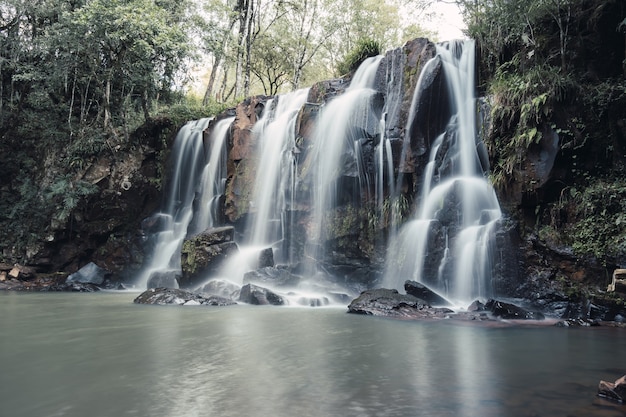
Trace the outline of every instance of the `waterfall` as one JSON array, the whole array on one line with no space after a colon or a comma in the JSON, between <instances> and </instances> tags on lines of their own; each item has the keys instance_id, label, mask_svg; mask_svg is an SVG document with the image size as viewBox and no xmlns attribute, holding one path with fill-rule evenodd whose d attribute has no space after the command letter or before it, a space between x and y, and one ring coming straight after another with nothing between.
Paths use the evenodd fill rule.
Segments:
<instances>
[{"instance_id":1,"label":"waterfall","mask_svg":"<svg viewBox=\"0 0 626 417\"><path fill-rule=\"evenodd\" d=\"M305 102L308 95L309 89L302 89L291 93L278 96L269 102L264 111L260 120L255 124L253 133L255 137L260 157L258 162L257 171L260 175L256 175L253 197L253 206L254 212L252 223L248 228L252 232L249 241L250 245L271 245L283 239L284 229L284 214L288 203L287 198L292 197L296 179L295 170L297 162L295 152L295 123L298 112Z\"/></svg>"},{"instance_id":2,"label":"waterfall","mask_svg":"<svg viewBox=\"0 0 626 417\"><path fill-rule=\"evenodd\" d=\"M297 165L295 135L295 124L298 113L306 101L310 89L302 89L278 96L268 101L260 118L254 125L252 133L255 143L255 152L258 156L255 180L251 202L251 215L243 231L247 236L240 246L240 252L231 258L221 269L220 277L236 283L240 284L245 273L256 268L259 254L261 250L272 248L275 260L288 262L289 249L287 245L285 233L292 228L285 223L289 220L288 210L293 204L291 200L295 193Z\"/></svg>"},{"instance_id":3,"label":"waterfall","mask_svg":"<svg viewBox=\"0 0 626 417\"><path fill-rule=\"evenodd\" d=\"M451 115L445 131L438 137L430 148L429 160L425 168L419 203L413 218L403 226L398 235L389 246L384 285L393 288L402 288L405 279L420 281L453 300L461 301L490 296L492 291L490 256L492 237L498 220L501 216L499 205L493 189L484 176L477 150L478 142L476 123L476 102L474 94L474 41L457 41L437 46L437 55L426 66L440 64L443 71ZM419 80L413 99L415 104L421 91ZM407 138L411 138L410 133L413 113L407 124Z\"/></svg>"},{"instance_id":4,"label":"waterfall","mask_svg":"<svg viewBox=\"0 0 626 417\"><path fill-rule=\"evenodd\" d=\"M148 232L147 238L152 248L151 255L146 261L137 281L137 286L145 288L151 278L156 276L167 277L168 283L173 284L180 273L180 252L183 240L188 235L200 232L213 225L215 218L215 199L223 192L225 176L225 155L224 140L233 117L218 122L209 137L210 150L208 158L203 146L203 134L211 119L203 119L186 123L177 134L172 151L171 161L173 161L161 210L143 223Z\"/></svg>"},{"instance_id":5,"label":"waterfall","mask_svg":"<svg viewBox=\"0 0 626 417\"><path fill-rule=\"evenodd\" d=\"M202 146L202 133L209 121L191 122L180 130L172 153L173 167L162 210L145 221L153 251L139 281L144 287L152 278L167 275L170 282L180 274L180 251L183 240L214 226L230 224L236 228L238 254L230 253L216 269L199 270L192 285L218 279L241 285L246 272L258 269L261 250L264 265L279 264L274 268L259 270L252 274L298 274L299 290L310 284L317 289L341 286L355 294L369 284L402 289L406 279L420 281L455 302L492 296L491 251L501 212L494 192L484 173L487 164L477 132L473 41L452 42L435 46L424 39L409 45L413 52L423 48L412 68L421 69L412 92L405 71L405 50L364 60L346 89L343 78L271 98L261 97L236 109L237 119L230 117L213 124L210 136ZM245 147L246 153L226 154L234 145ZM415 210L398 230L411 206ZM235 133L227 146L231 125Z\"/></svg>"},{"instance_id":6,"label":"waterfall","mask_svg":"<svg viewBox=\"0 0 626 417\"><path fill-rule=\"evenodd\" d=\"M235 117L230 117L221 120L215 124L209 138L209 143L208 150L205 154L205 159L208 161L203 170L200 182L198 193L195 199L197 206L194 210L194 216L193 221L188 230L188 235L197 234L219 223L219 198L224 194L226 177L227 176L226 167L227 151L225 143L229 129Z\"/></svg>"},{"instance_id":7,"label":"waterfall","mask_svg":"<svg viewBox=\"0 0 626 417\"><path fill-rule=\"evenodd\" d=\"M380 115L373 103L377 92L373 87L377 70L383 56L367 58L359 67L345 92L324 105L321 111L314 135L313 162L313 214L316 230L311 237L312 241L324 240L325 232L325 215L338 205L338 197L342 197L342 202L350 202L358 206L367 195L362 195L363 190L370 191L370 178L364 166L361 148L362 142L378 134ZM321 248L314 242L316 248L314 257L319 259Z\"/></svg>"}]
</instances>

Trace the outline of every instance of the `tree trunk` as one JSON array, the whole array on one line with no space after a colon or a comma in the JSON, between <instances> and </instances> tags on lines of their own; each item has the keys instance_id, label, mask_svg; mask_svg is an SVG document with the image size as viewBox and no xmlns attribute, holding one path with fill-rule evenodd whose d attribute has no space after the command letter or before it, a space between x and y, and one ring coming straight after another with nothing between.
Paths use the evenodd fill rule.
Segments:
<instances>
[{"instance_id":1,"label":"tree trunk","mask_svg":"<svg viewBox=\"0 0 626 417\"><path fill-rule=\"evenodd\" d=\"M111 79L112 75L110 72L106 80L104 96L104 128L107 129L111 122L110 107L111 85Z\"/></svg>"},{"instance_id":2,"label":"tree trunk","mask_svg":"<svg viewBox=\"0 0 626 417\"><path fill-rule=\"evenodd\" d=\"M142 94L141 104L144 115L144 118L146 122L150 119L149 107L148 102L149 102L147 90L144 90Z\"/></svg>"},{"instance_id":3,"label":"tree trunk","mask_svg":"<svg viewBox=\"0 0 626 417\"><path fill-rule=\"evenodd\" d=\"M205 92L202 103L203 107L208 105L213 94L213 88L217 74L219 66L221 63L221 54L216 57L211 72L209 80Z\"/></svg>"},{"instance_id":4,"label":"tree trunk","mask_svg":"<svg viewBox=\"0 0 626 417\"><path fill-rule=\"evenodd\" d=\"M246 16L246 42L245 49L246 57L245 61L244 82L244 95L245 97L249 96L250 88L251 62L252 33L254 25L253 23L254 9L254 0L248 0Z\"/></svg>"},{"instance_id":5,"label":"tree trunk","mask_svg":"<svg viewBox=\"0 0 626 417\"><path fill-rule=\"evenodd\" d=\"M244 42L246 37L248 20L247 19L248 5L250 0L239 0L238 4L239 18L238 43L237 48L237 55L235 77L235 84L234 89L235 93L235 97L240 97L242 87L243 69L244 64L243 62L245 55L245 47Z\"/></svg>"}]
</instances>

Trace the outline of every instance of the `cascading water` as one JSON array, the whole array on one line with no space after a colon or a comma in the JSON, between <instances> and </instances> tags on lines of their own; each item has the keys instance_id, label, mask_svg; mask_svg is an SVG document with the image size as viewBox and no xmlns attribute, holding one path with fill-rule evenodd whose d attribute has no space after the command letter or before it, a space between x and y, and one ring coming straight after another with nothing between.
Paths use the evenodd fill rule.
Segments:
<instances>
[{"instance_id":1,"label":"cascading water","mask_svg":"<svg viewBox=\"0 0 626 417\"><path fill-rule=\"evenodd\" d=\"M324 240L324 217L329 211L337 206L339 197L346 201L360 205L362 197L361 191L370 189L370 178L363 166L361 146L361 141L378 134L380 115L372 103L377 93L373 86L378 68L383 56L367 58L358 68L349 86L344 93L325 104L321 111L314 136L313 201L313 214L317 230L312 237L312 241ZM314 257L319 259L321 248L316 246Z\"/></svg>"},{"instance_id":2,"label":"cascading water","mask_svg":"<svg viewBox=\"0 0 626 417\"><path fill-rule=\"evenodd\" d=\"M167 282L174 283L174 277L180 274L180 252L183 240L187 235L200 232L213 224L214 217L211 213L213 200L222 192L225 174L224 157L224 139L233 118L228 118L217 123L209 138L211 149L208 165L203 144L203 133L211 119L188 122L177 134L172 152L173 164L162 209L148 220L148 229L153 230L148 238L153 248L150 258L144 263L144 267L137 281L137 287L145 288L150 278L158 274L170 277ZM198 205L194 211L194 204Z\"/></svg>"},{"instance_id":3,"label":"cascading water","mask_svg":"<svg viewBox=\"0 0 626 417\"><path fill-rule=\"evenodd\" d=\"M490 243L497 221L501 216L499 205L493 189L484 176L477 150L476 105L474 94L474 41L465 41L437 45L437 56L426 65L434 64L438 60L442 66L452 115L444 133L439 136L431 148L429 160L424 173L419 206L413 219L403 226L394 242L389 247L385 277L385 287L402 288L405 279L410 279L422 282L453 300L466 301L476 297L487 297L491 295ZM420 88L419 82L415 92L414 101L418 99ZM410 136L410 119L406 135Z\"/></svg>"},{"instance_id":4,"label":"cascading water","mask_svg":"<svg viewBox=\"0 0 626 417\"><path fill-rule=\"evenodd\" d=\"M257 172L251 204L251 216L245 228L246 237L240 248L239 254L231 258L223 267L220 275L230 281L240 284L245 272L255 269L260 251L269 248L274 250L277 261L288 261L289 247L284 247L286 230L291 229L284 223L288 221L287 210L293 197L296 180L297 160L295 153L295 123L299 111L306 101L310 89L301 89L290 93L278 96L268 101L260 118L254 126L252 131L256 144L256 154L259 155L256 167Z\"/></svg>"},{"instance_id":5,"label":"cascading water","mask_svg":"<svg viewBox=\"0 0 626 417\"><path fill-rule=\"evenodd\" d=\"M208 161L203 170L199 189L195 199L197 205L194 209L194 215L193 220L188 229L188 235L196 234L218 224L219 198L225 193L226 169L226 162L227 156L225 143L228 131L235 117L230 117L221 120L215 125L209 137L209 143L208 150L205 154L205 159Z\"/></svg>"},{"instance_id":6,"label":"cascading water","mask_svg":"<svg viewBox=\"0 0 626 417\"><path fill-rule=\"evenodd\" d=\"M237 118L228 118L212 127L210 153L203 154L200 141L191 137L207 125L191 124L181 130L173 154L176 166L163 210L152 218L154 251L140 282L144 286L154 273L180 274L180 252L183 239L228 221L232 213L245 213L248 217L234 217L239 255L230 252L218 269L206 268L185 285L227 281L239 288L245 282L259 280L272 288L277 276L299 283L293 294L301 290L355 292L379 278L384 236L389 238L383 286L400 289L407 279L420 281L457 302L492 295L490 253L497 222L501 215L497 199L483 172L485 159L479 157L475 115L473 41L437 45L435 58L414 66L421 69L408 115L404 106L404 49L386 62L386 87L381 56L365 59L342 94L325 94L327 86L341 91L344 83L340 80L268 99L259 97L252 111L247 103L236 109ZM413 198L418 204L412 218L396 233L402 211L394 208L395 201L403 210ZM225 141L230 126L234 126L230 147L246 146L249 151L226 155ZM423 56L433 56L436 47L424 40L412 43L409 48L422 48ZM247 123L255 117L263 102L265 108L253 127ZM274 263L265 258L269 249L280 265L266 268ZM215 213L224 213L226 218L217 220ZM225 173L225 160L232 171ZM337 291L337 284L350 289ZM362 272L368 276L360 282Z\"/></svg>"},{"instance_id":7,"label":"cascading water","mask_svg":"<svg viewBox=\"0 0 626 417\"><path fill-rule=\"evenodd\" d=\"M296 147L295 140L295 123L298 112L305 102L308 95L309 89L302 89L291 93L278 96L268 104L262 117L255 125L253 133L256 137L260 157L256 171L262 174L256 176L253 198L254 210L253 222L249 228L252 232L248 243L252 245L271 245L283 239L284 228L284 214L288 203L287 199L293 196L296 178L295 170L297 163L294 151Z\"/></svg>"}]
</instances>

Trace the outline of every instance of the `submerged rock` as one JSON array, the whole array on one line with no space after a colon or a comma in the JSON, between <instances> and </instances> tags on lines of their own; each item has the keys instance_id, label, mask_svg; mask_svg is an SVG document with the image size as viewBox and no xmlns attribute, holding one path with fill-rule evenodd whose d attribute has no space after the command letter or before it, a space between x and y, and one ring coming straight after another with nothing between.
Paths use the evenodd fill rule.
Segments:
<instances>
[{"instance_id":1,"label":"submerged rock","mask_svg":"<svg viewBox=\"0 0 626 417\"><path fill-rule=\"evenodd\" d=\"M431 307L424 301L412 295L399 294L398 290L392 289L374 289L364 291L348 305L348 313L369 315L402 318L424 319L433 318L445 318L452 310L445 308L435 308Z\"/></svg>"},{"instance_id":2,"label":"submerged rock","mask_svg":"<svg viewBox=\"0 0 626 417\"><path fill-rule=\"evenodd\" d=\"M236 304L234 301L226 298L213 295L209 296L205 296L178 289L164 288L157 288L147 290L134 299L133 303L140 304L173 305L201 305L224 306Z\"/></svg>"}]
</instances>

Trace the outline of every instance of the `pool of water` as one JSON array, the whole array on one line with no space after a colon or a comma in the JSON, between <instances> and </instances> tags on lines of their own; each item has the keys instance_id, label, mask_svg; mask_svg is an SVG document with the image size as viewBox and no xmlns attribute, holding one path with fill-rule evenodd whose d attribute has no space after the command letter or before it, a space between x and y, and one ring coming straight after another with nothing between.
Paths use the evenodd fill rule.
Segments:
<instances>
[{"instance_id":1,"label":"pool of water","mask_svg":"<svg viewBox=\"0 0 626 417\"><path fill-rule=\"evenodd\" d=\"M402 321L346 314L346 308L300 308L240 305L227 307L190 307L134 305L134 293L60 294L0 293L0 417L89 416L223 416L431 416L497 416L625 416L626 407L596 398L598 380L614 380L626 373L626 330L610 328L568 329L549 327L492 327L447 321L429 322Z\"/></svg>"}]
</instances>

